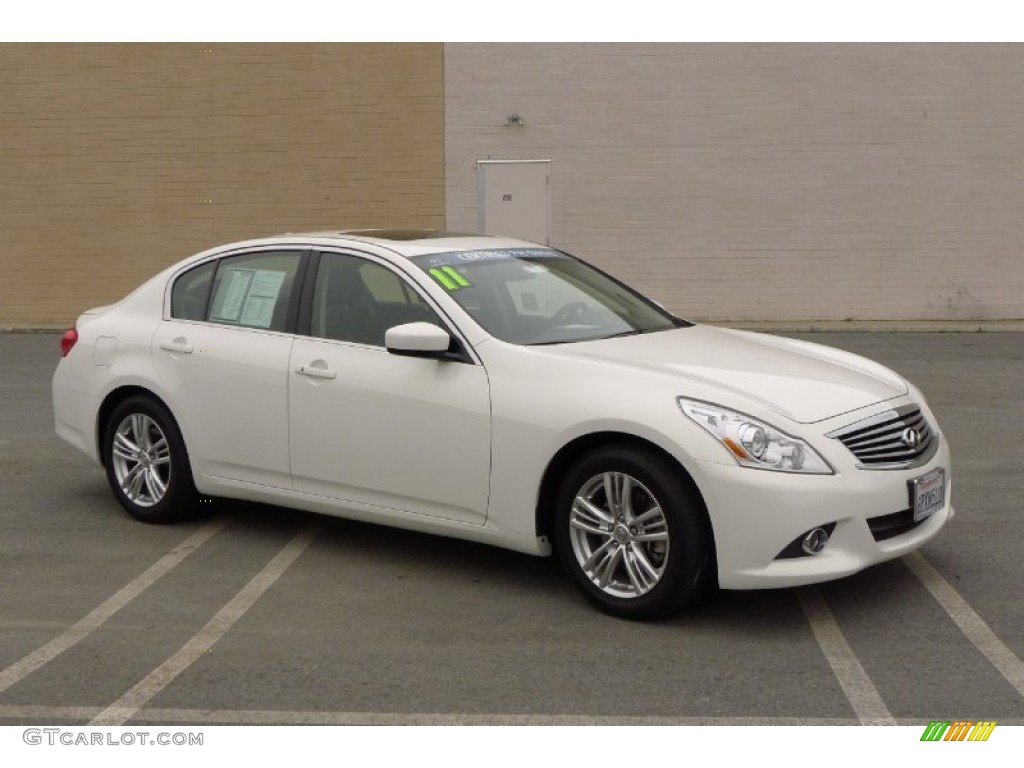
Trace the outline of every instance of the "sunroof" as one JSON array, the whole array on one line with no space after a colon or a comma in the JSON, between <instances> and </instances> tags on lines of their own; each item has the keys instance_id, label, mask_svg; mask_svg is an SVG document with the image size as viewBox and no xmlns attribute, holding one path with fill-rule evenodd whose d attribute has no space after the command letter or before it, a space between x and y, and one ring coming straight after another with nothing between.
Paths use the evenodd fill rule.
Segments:
<instances>
[{"instance_id":1,"label":"sunroof","mask_svg":"<svg viewBox=\"0 0 1024 768\"><path fill-rule=\"evenodd\" d=\"M341 233L348 235L370 237L395 241L407 241L425 239L464 237L469 235L462 233L423 229L372 229L368 230L352 230Z\"/></svg>"}]
</instances>

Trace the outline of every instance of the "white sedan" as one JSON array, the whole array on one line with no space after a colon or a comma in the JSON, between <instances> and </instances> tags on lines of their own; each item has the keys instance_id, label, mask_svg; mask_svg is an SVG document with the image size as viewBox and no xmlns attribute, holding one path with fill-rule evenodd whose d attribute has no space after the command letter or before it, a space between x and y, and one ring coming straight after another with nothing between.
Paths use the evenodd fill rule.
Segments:
<instances>
[{"instance_id":1,"label":"white sedan","mask_svg":"<svg viewBox=\"0 0 1024 768\"><path fill-rule=\"evenodd\" d=\"M251 500L478 541L536 555L556 553L588 598L610 614L645 619L680 610L716 583L723 588L785 587L835 579L913 550L937 534L951 516L949 448L920 392L894 372L863 358L820 345L688 323L597 269L561 251L517 240L411 230L289 234L227 245L198 254L159 273L115 305L86 311L66 333L52 386L57 434L104 467L116 500L138 520L160 523L193 513L200 494Z\"/></svg>"}]
</instances>

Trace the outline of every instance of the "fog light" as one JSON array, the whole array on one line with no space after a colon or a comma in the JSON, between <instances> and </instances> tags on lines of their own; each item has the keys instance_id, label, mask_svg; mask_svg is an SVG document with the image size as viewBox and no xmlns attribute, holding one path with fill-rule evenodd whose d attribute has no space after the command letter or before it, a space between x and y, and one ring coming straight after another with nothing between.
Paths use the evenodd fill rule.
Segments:
<instances>
[{"instance_id":1,"label":"fog light","mask_svg":"<svg viewBox=\"0 0 1024 768\"><path fill-rule=\"evenodd\" d=\"M808 532L803 538L801 544L802 550L809 555L815 555L820 553L825 547L829 540L829 533L824 528L818 527Z\"/></svg>"}]
</instances>

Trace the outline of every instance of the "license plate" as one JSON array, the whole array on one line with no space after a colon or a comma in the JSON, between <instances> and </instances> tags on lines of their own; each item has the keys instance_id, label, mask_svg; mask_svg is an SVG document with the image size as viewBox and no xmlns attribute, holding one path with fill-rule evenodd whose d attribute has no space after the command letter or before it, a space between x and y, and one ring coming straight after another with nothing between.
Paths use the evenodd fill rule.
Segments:
<instances>
[{"instance_id":1,"label":"license plate","mask_svg":"<svg viewBox=\"0 0 1024 768\"><path fill-rule=\"evenodd\" d=\"M938 468L922 476L909 481L910 487L910 492L915 523L922 521L944 506L945 500L945 473L944 468Z\"/></svg>"}]
</instances>

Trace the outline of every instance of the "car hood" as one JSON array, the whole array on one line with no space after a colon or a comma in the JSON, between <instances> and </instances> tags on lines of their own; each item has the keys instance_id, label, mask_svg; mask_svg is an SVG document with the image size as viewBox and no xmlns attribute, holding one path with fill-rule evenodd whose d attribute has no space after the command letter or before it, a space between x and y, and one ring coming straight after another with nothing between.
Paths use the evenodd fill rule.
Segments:
<instances>
[{"instance_id":1,"label":"car hood","mask_svg":"<svg viewBox=\"0 0 1024 768\"><path fill-rule=\"evenodd\" d=\"M859 356L821 345L762 334L698 325L674 330L563 345L558 350L569 357L592 359L615 365L636 367L678 376L682 381L711 386L756 402L797 422L810 423L906 394L909 390L906 382L889 369ZM729 398L724 394L719 405L730 406ZM679 395L690 394L683 382Z\"/></svg>"}]
</instances>

